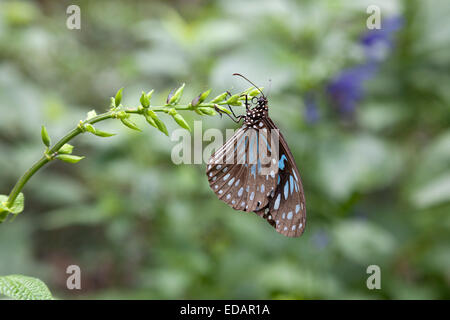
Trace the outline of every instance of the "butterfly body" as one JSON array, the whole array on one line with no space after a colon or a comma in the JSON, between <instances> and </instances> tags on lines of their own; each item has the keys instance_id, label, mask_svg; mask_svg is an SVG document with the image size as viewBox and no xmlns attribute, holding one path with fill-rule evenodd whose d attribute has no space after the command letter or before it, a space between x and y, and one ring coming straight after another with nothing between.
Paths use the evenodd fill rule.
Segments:
<instances>
[{"instance_id":1,"label":"butterfly body","mask_svg":"<svg viewBox=\"0 0 450 320\"><path fill-rule=\"evenodd\" d=\"M270 118L268 112L268 101L263 94L255 101L255 105L252 109L246 98L246 114L238 119L244 119L243 124L228 141L211 156L207 168L207 174L210 186L219 198L234 209L249 212L253 212L265 219L277 232L290 237L298 237L303 233L306 223L306 212L304 195L299 173L293 157L283 136Z\"/></svg>"},{"instance_id":2,"label":"butterfly body","mask_svg":"<svg viewBox=\"0 0 450 320\"><path fill-rule=\"evenodd\" d=\"M244 125L252 127L255 129L258 129L257 124L263 119L268 117L268 106L267 101L264 97L260 97L258 100L257 104L258 105L253 108L248 108L247 111L246 115L244 119Z\"/></svg>"}]
</instances>

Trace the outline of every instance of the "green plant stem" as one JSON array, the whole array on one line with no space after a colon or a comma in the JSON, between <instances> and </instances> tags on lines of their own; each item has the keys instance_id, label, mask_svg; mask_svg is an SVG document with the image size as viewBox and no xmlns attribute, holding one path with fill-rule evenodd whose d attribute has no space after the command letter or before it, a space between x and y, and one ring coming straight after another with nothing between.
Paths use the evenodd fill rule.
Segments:
<instances>
[{"instance_id":1,"label":"green plant stem","mask_svg":"<svg viewBox=\"0 0 450 320\"><path fill-rule=\"evenodd\" d=\"M78 126L62 138L52 147L29 169L25 173L17 182L10 193L6 205L9 209L14 203L16 199L26 184L34 174L46 164L54 159L54 157L61 148L64 145L85 131ZM187 105L160 106L152 107L149 109L156 112L167 112L168 108L173 108L177 110L194 110L193 106L189 104ZM84 121L85 125L87 123L94 124L108 119L115 118L115 111L108 111L108 112L98 115L88 120ZM124 109L125 112L131 114L142 114L144 111L138 108L133 109ZM201 107L209 107L213 108L215 104L206 103L201 105Z\"/></svg>"}]
</instances>

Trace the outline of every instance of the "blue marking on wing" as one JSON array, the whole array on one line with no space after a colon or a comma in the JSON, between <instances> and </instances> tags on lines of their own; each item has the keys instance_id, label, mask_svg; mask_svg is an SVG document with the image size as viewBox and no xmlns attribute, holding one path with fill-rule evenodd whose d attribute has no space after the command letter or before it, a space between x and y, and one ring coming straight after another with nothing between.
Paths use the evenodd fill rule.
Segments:
<instances>
[{"instance_id":1,"label":"blue marking on wing","mask_svg":"<svg viewBox=\"0 0 450 320\"><path fill-rule=\"evenodd\" d=\"M259 135L262 137L265 142L267 147L270 152L271 152L271 148L264 134Z\"/></svg>"},{"instance_id":2,"label":"blue marking on wing","mask_svg":"<svg viewBox=\"0 0 450 320\"><path fill-rule=\"evenodd\" d=\"M279 161L279 165L278 163L279 169L284 170L285 166L285 165L284 161L287 161L287 159L285 155L283 154Z\"/></svg>"},{"instance_id":3,"label":"blue marking on wing","mask_svg":"<svg viewBox=\"0 0 450 320\"><path fill-rule=\"evenodd\" d=\"M256 180L256 165L255 164L251 166L251 173L255 178Z\"/></svg>"},{"instance_id":4,"label":"blue marking on wing","mask_svg":"<svg viewBox=\"0 0 450 320\"><path fill-rule=\"evenodd\" d=\"M244 136L246 137L241 138L241 141L243 138L244 142L242 149L241 146L237 152L238 156L241 155L239 159L238 158L238 163L241 164L245 163L246 155L246 147L248 143L248 136ZM239 145L240 147L242 144L242 142L240 142Z\"/></svg>"},{"instance_id":5,"label":"blue marking on wing","mask_svg":"<svg viewBox=\"0 0 450 320\"><path fill-rule=\"evenodd\" d=\"M246 145L246 139L247 137L245 136L241 138L240 139L236 144L234 148L234 149L236 152L238 148L242 143L243 141L244 143L244 149Z\"/></svg>"},{"instance_id":6,"label":"blue marking on wing","mask_svg":"<svg viewBox=\"0 0 450 320\"><path fill-rule=\"evenodd\" d=\"M250 142L249 151L249 163L253 163L255 160L254 158L255 154L253 150L254 146L254 143L257 137L257 135L253 135L253 136Z\"/></svg>"},{"instance_id":7,"label":"blue marking on wing","mask_svg":"<svg viewBox=\"0 0 450 320\"><path fill-rule=\"evenodd\" d=\"M286 181L286 183L284 189L284 198L287 200L289 193L289 181Z\"/></svg>"}]
</instances>

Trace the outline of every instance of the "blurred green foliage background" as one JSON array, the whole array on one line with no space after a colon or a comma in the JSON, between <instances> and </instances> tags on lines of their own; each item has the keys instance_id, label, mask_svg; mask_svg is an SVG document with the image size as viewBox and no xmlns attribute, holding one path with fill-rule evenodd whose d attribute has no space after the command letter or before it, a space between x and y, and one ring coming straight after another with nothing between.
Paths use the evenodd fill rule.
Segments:
<instances>
[{"instance_id":1,"label":"blurred green foliage background","mask_svg":"<svg viewBox=\"0 0 450 320\"><path fill-rule=\"evenodd\" d=\"M209 188L204 165L173 165L169 154L176 143L142 121L143 133L133 132L116 121L103 122L99 127L119 134L108 140L85 134L74 141L77 153L88 157L77 165L55 162L38 173L25 188L26 210L13 222L0 225L0 275L16 273L41 278L58 298L235 299L371 299L450 298L450 214L450 6L448 1L357 1L231 0L209 1L74 1L81 9L81 30L68 30L66 25L68 1L0 1L0 193L8 194L17 179L44 152L39 133L44 123L54 141L76 125L91 108L103 113L118 88L124 87L124 105L137 106L141 90L156 89L152 104L162 104L170 90L186 81L185 101L211 87L215 95L227 90L238 92L249 85L231 74L239 71L269 91L270 114L286 136L302 175L307 204L308 224L304 236L292 240L279 234L257 215L234 211L216 198ZM204 117L184 112L187 121L203 120L203 128L236 128L231 119ZM66 267L72 263L82 267L82 291L66 289ZM382 29L374 32L366 28L366 7L372 3L381 7ZM368 290L366 268L373 263L381 267L382 290ZM177 127L170 118L163 116L171 132Z\"/></svg>"}]
</instances>

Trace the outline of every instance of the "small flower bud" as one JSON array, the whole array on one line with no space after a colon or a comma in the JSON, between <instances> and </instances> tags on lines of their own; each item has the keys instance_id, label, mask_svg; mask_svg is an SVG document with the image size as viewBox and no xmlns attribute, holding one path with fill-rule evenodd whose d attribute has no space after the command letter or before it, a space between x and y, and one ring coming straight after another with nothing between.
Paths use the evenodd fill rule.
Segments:
<instances>
[{"instance_id":1,"label":"small flower bud","mask_svg":"<svg viewBox=\"0 0 450 320\"><path fill-rule=\"evenodd\" d=\"M183 83L173 94L173 89L172 91L169 95L167 99L167 104L170 105L174 105L178 103L181 98L182 95L184 90L185 84Z\"/></svg>"},{"instance_id":2,"label":"small flower bud","mask_svg":"<svg viewBox=\"0 0 450 320\"><path fill-rule=\"evenodd\" d=\"M114 102L114 104L117 108L119 106L122 100L122 94L123 88L121 88L116 94Z\"/></svg>"},{"instance_id":3,"label":"small flower bud","mask_svg":"<svg viewBox=\"0 0 450 320\"><path fill-rule=\"evenodd\" d=\"M45 146L50 147L51 141L47 131L45 127L46 126L42 126L41 133L41 137L43 142Z\"/></svg>"},{"instance_id":4,"label":"small flower bud","mask_svg":"<svg viewBox=\"0 0 450 320\"><path fill-rule=\"evenodd\" d=\"M150 106L150 101L147 95L147 94L144 93L146 92L142 92L141 99L140 97L140 102L142 106L142 107L147 108Z\"/></svg>"}]
</instances>

